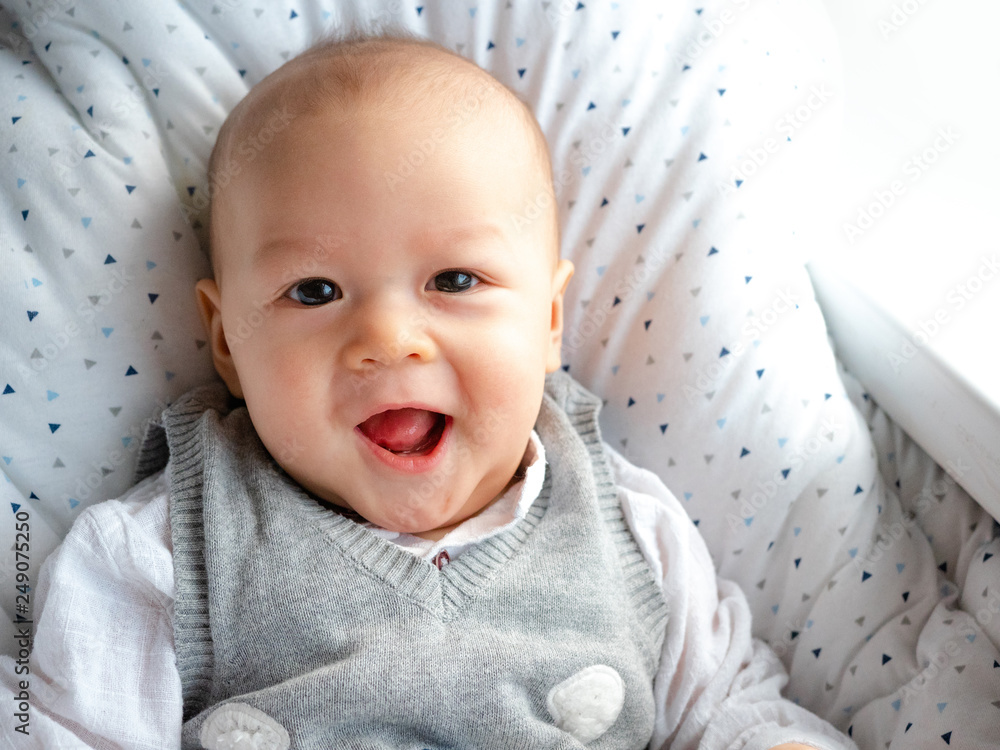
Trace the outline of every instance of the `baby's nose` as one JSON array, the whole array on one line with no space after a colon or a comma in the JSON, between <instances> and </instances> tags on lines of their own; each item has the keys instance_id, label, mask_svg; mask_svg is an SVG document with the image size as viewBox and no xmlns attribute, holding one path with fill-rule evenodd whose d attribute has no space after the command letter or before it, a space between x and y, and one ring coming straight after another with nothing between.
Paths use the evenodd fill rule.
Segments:
<instances>
[{"instance_id":1,"label":"baby's nose","mask_svg":"<svg viewBox=\"0 0 1000 750\"><path fill-rule=\"evenodd\" d=\"M429 332L429 321L424 314L406 305L394 304L372 305L369 310L358 310L358 319L344 352L347 368L358 369L392 365L404 360L429 361L435 357L436 348Z\"/></svg>"}]
</instances>

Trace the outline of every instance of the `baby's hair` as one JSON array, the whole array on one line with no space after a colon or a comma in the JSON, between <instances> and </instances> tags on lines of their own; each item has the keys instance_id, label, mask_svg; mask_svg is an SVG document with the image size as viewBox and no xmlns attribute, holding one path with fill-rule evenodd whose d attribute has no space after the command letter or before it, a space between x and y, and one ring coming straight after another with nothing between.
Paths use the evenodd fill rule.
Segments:
<instances>
[{"instance_id":1,"label":"baby's hair","mask_svg":"<svg viewBox=\"0 0 1000 750\"><path fill-rule=\"evenodd\" d=\"M405 28L384 28L377 30L355 26L328 34L257 84L244 99L239 102L222 125L210 157L208 171L211 200L209 210L209 260L213 261L213 248L219 240L212 218L225 187L244 167L234 156L237 147L244 154L250 141L258 147L260 133L276 131L299 115L328 111L351 112L357 105L382 116L397 117L433 101L442 102L441 92L455 95L444 99L457 104L475 96L475 104L499 108L501 116L514 116L529 132L534 163L539 166L547 189L552 190L552 167L547 143L534 115L516 93L469 60L439 44L419 36ZM554 209L554 195L550 195L556 252L558 257L558 223ZM455 75L455 62L467 67L469 75ZM389 103L382 95L388 85L393 85L393 100ZM429 98L429 89L437 95Z\"/></svg>"}]
</instances>

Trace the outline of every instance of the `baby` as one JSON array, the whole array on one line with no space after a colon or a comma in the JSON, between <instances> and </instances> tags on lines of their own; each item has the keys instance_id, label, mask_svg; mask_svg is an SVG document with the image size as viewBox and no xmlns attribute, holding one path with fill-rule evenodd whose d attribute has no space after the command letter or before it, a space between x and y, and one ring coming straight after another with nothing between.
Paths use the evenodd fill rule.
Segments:
<instances>
[{"instance_id":1,"label":"baby","mask_svg":"<svg viewBox=\"0 0 1000 750\"><path fill-rule=\"evenodd\" d=\"M785 677L774 653L750 637L748 606L736 586L716 578L705 546L675 499L655 476L629 464L601 441L596 418L601 403L560 369L563 300L573 265L560 257L556 209L532 221L522 208L554 193L547 144L528 108L476 65L434 44L398 35L324 42L294 59L258 84L228 117L212 155L211 249L214 278L197 282L197 299L221 383L193 390L167 409L146 436L137 476L145 477L127 496L88 509L46 565L36 616L31 737L17 736L16 747L291 748L849 748L851 740L778 694ZM16 693L13 664L7 659L4 683Z\"/></svg>"}]
</instances>

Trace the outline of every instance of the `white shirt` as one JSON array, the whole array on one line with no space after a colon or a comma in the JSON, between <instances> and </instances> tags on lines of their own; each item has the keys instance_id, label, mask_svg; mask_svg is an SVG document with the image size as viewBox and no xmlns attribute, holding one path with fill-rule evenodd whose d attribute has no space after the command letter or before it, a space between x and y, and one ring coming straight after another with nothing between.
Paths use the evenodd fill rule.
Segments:
<instances>
[{"instance_id":1,"label":"white shirt","mask_svg":"<svg viewBox=\"0 0 1000 750\"><path fill-rule=\"evenodd\" d=\"M172 615L175 588L168 509L168 471L149 477L120 498L95 505L81 514L64 541L44 563L35 595L35 634L29 675L17 674L14 659L0 656L0 704L8 707L0 728L5 748L94 748L163 749L180 747L182 700L173 642ZM794 740L825 750L856 747L824 721L779 696L787 679L782 665L768 647L750 637L750 610L739 587L717 577L705 544L677 500L654 474L634 466L605 444L622 498L624 516L665 595L669 610L667 631L654 689L657 711L651 747L761 750ZM437 542L369 527L423 559L432 559L444 548L452 560L471 546L499 532L523 517L541 489L545 466L544 449L534 432L525 460L525 477L481 513L458 526ZM29 736L15 731L20 679L29 681Z\"/></svg>"}]
</instances>

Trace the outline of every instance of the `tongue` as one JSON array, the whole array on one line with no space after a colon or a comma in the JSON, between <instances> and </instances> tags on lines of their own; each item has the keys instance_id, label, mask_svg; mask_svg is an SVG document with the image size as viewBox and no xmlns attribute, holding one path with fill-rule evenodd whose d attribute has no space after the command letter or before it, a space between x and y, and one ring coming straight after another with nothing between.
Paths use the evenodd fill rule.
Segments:
<instances>
[{"instance_id":1,"label":"tongue","mask_svg":"<svg viewBox=\"0 0 1000 750\"><path fill-rule=\"evenodd\" d=\"M437 414L421 409L407 408L382 412L371 417L359 425L359 429L373 442L385 449L395 452L415 451L426 443L437 424Z\"/></svg>"}]
</instances>

